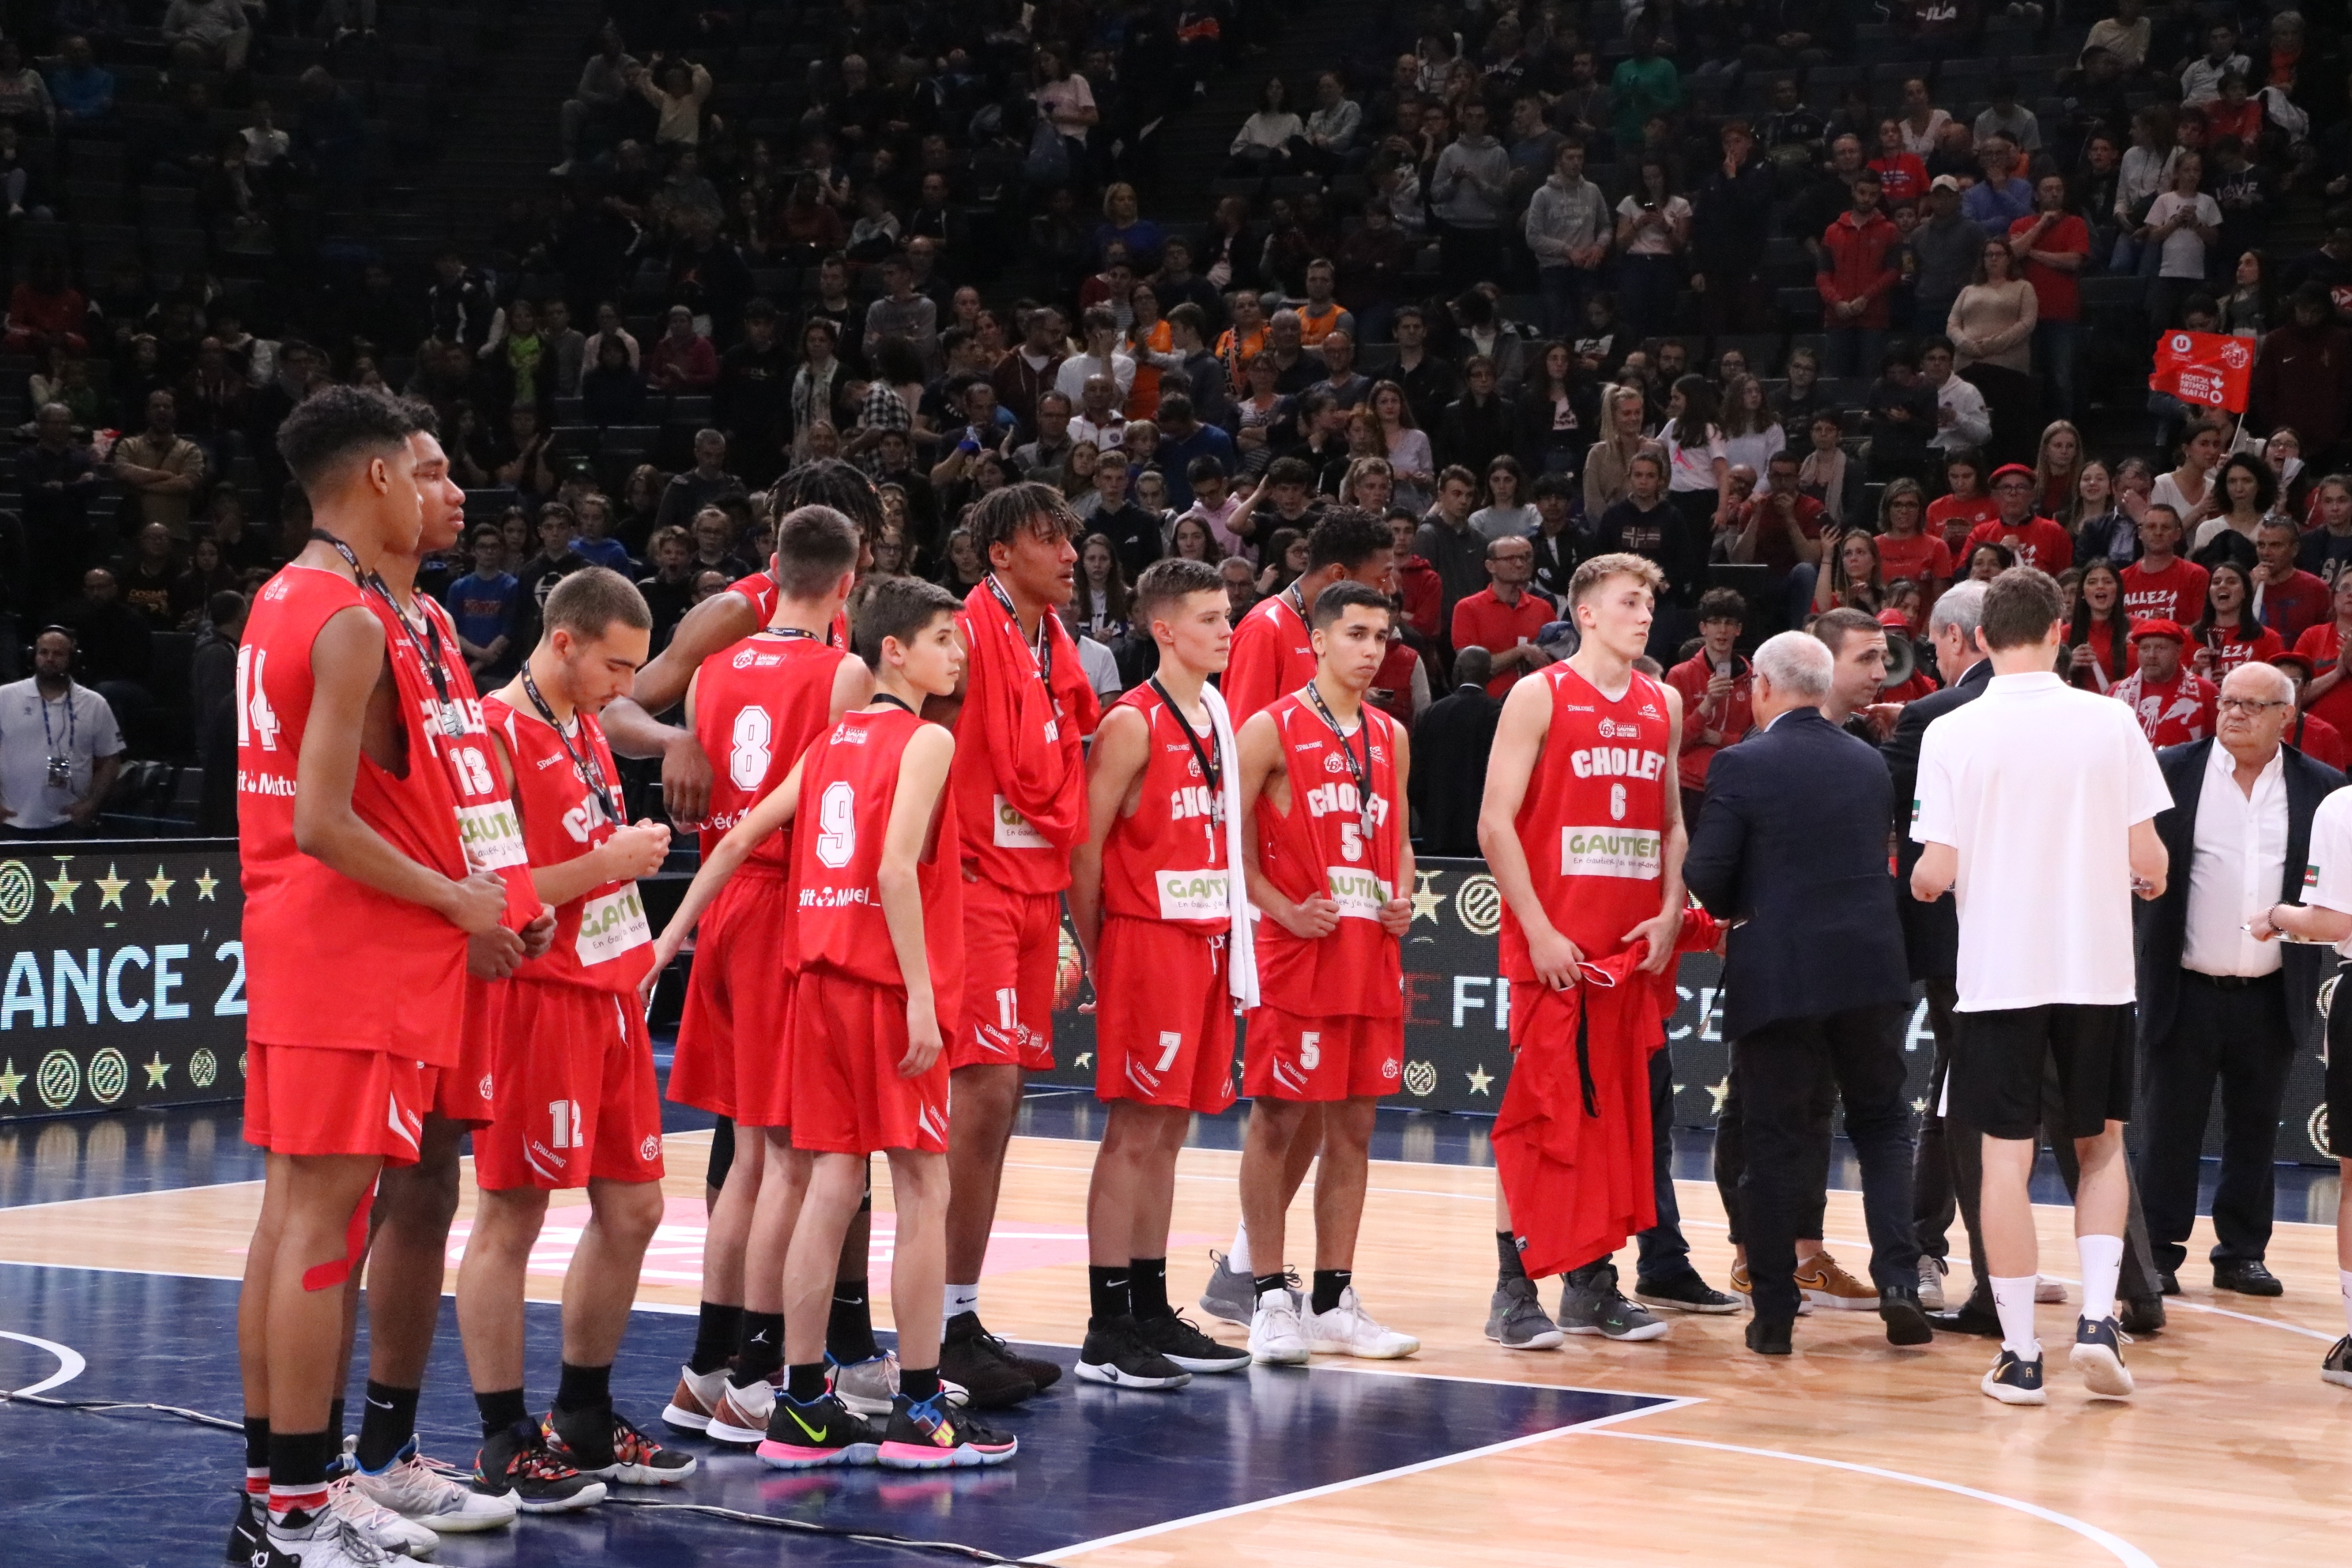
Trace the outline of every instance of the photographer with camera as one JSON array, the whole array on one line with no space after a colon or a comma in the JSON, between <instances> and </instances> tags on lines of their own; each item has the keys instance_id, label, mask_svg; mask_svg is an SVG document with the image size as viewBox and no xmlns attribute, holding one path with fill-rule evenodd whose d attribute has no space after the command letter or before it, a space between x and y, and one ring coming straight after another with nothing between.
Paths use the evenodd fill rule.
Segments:
<instances>
[{"instance_id":1,"label":"photographer with camera","mask_svg":"<svg viewBox=\"0 0 2352 1568\"><path fill-rule=\"evenodd\" d=\"M34 677L0 688L0 839L48 839L95 836L100 807L120 770L124 745L112 711L98 692L75 681L71 674L79 642L69 628L44 627L33 643Z\"/></svg>"}]
</instances>

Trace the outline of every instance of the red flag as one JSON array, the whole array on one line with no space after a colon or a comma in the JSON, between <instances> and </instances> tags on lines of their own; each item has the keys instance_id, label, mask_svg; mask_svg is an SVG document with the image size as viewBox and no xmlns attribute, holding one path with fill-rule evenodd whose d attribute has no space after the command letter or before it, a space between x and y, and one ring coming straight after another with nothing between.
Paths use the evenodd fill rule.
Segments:
<instances>
[{"instance_id":1,"label":"red flag","mask_svg":"<svg viewBox=\"0 0 2352 1568\"><path fill-rule=\"evenodd\" d=\"M2250 374L2254 354L2253 340L2227 335L2172 330L2162 334L2157 346L2154 372L2149 380L2150 389L2169 395L2188 404L2243 413L2248 404Z\"/></svg>"}]
</instances>

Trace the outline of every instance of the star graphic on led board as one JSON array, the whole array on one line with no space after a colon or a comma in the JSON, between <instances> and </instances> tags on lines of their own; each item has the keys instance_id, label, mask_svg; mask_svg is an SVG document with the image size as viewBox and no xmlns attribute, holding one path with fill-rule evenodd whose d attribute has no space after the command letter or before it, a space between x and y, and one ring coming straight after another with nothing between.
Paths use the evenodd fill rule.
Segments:
<instances>
[{"instance_id":1,"label":"star graphic on led board","mask_svg":"<svg viewBox=\"0 0 2352 1568\"><path fill-rule=\"evenodd\" d=\"M1494 1078L1486 1072L1482 1063L1476 1065L1471 1072L1465 1075L1472 1094L1483 1096L1488 1094Z\"/></svg>"},{"instance_id":2,"label":"star graphic on led board","mask_svg":"<svg viewBox=\"0 0 2352 1568\"><path fill-rule=\"evenodd\" d=\"M171 1066L161 1058L160 1052L150 1062L142 1065L142 1069L146 1075L146 1089L158 1089L165 1088L165 1079Z\"/></svg>"},{"instance_id":3,"label":"star graphic on led board","mask_svg":"<svg viewBox=\"0 0 2352 1568\"><path fill-rule=\"evenodd\" d=\"M51 896L50 913L61 909L69 914L77 912L74 900L79 889L82 884L69 877L67 858L59 858L57 878L45 885Z\"/></svg>"},{"instance_id":4,"label":"star graphic on led board","mask_svg":"<svg viewBox=\"0 0 2352 1568\"><path fill-rule=\"evenodd\" d=\"M1914 1100L1911 1103L1911 1107L1916 1113L1924 1114L1928 1108L1929 1101L1924 1098Z\"/></svg>"},{"instance_id":5,"label":"star graphic on led board","mask_svg":"<svg viewBox=\"0 0 2352 1568\"><path fill-rule=\"evenodd\" d=\"M170 891L176 884L176 880L166 876L163 867L159 864L155 875L144 882L150 897L150 907L159 904L168 907Z\"/></svg>"},{"instance_id":6,"label":"star graphic on led board","mask_svg":"<svg viewBox=\"0 0 2352 1568\"><path fill-rule=\"evenodd\" d=\"M1706 1086L1711 1098L1711 1113L1720 1117L1728 1095L1729 1082L1727 1072L1726 1077L1716 1084Z\"/></svg>"},{"instance_id":7,"label":"star graphic on led board","mask_svg":"<svg viewBox=\"0 0 2352 1568\"><path fill-rule=\"evenodd\" d=\"M121 879L113 864L110 863L109 870L105 877L95 880L94 885L100 892L101 901L99 907L101 910L110 906L120 910L123 910L122 893L131 884L128 879Z\"/></svg>"},{"instance_id":8,"label":"star graphic on led board","mask_svg":"<svg viewBox=\"0 0 2352 1568\"><path fill-rule=\"evenodd\" d=\"M1072 1064L1075 1070L1082 1070L1091 1068L1093 1064L1093 1053L1086 1052L1077 1054Z\"/></svg>"},{"instance_id":9,"label":"star graphic on led board","mask_svg":"<svg viewBox=\"0 0 2352 1568\"><path fill-rule=\"evenodd\" d=\"M1416 886L1410 897L1412 909L1412 921L1418 921L1425 918L1433 923L1438 923L1438 910L1447 896L1433 890L1432 880L1439 873L1428 870L1416 870Z\"/></svg>"},{"instance_id":10,"label":"star graphic on led board","mask_svg":"<svg viewBox=\"0 0 2352 1568\"><path fill-rule=\"evenodd\" d=\"M199 901L215 901L215 889L218 885L218 879L214 878L207 866L194 881Z\"/></svg>"},{"instance_id":11,"label":"star graphic on led board","mask_svg":"<svg viewBox=\"0 0 2352 1568\"><path fill-rule=\"evenodd\" d=\"M19 1094L19 1088L27 1076L16 1072L11 1058L0 1063L0 1102L22 1103Z\"/></svg>"}]
</instances>

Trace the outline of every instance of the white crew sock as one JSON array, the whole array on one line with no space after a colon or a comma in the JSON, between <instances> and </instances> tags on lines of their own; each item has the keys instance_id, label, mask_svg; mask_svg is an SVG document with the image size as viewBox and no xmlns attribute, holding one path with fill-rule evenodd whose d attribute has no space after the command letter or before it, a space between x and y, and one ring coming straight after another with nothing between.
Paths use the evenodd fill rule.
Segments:
<instances>
[{"instance_id":1,"label":"white crew sock","mask_svg":"<svg viewBox=\"0 0 2352 1568\"><path fill-rule=\"evenodd\" d=\"M2352 1270L2339 1269L2339 1281L2345 1307L2348 1332L2352 1331Z\"/></svg>"},{"instance_id":2,"label":"white crew sock","mask_svg":"<svg viewBox=\"0 0 2352 1568\"><path fill-rule=\"evenodd\" d=\"M2084 1297L2081 1314L2084 1319L2095 1323L2115 1314L2116 1285L2125 1240L2119 1236L2089 1234L2076 1237Z\"/></svg>"},{"instance_id":3,"label":"white crew sock","mask_svg":"<svg viewBox=\"0 0 2352 1568\"><path fill-rule=\"evenodd\" d=\"M2042 1348L2034 1331L2035 1291L2039 1276L2031 1274L2014 1278L1991 1277L1990 1282L2002 1330L2004 1348L2024 1360L2039 1359Z\"/></svg>"},{"instance_id":4,"label":"white crew sock","mask_svg":"<svg viewBox=\"0 0 2352 1568\"><path fill-rule=\"evenodd\" d=\"M1245 1226L1238 1226L1226 1262L1226 1268L1236 1274L1250 1275L1252 1271L1248 1238Z\"/></svg>"},{"instance_id":5,"label":"white crew sock","mask_svg":"<svg viewBox=\"0 0 2352 1568\"><path fill-rule=\"evenodd\" d=\"M977 1284L950 1284L945 1285L943 1292L943 1310L945 1319L951 1319L960 1313L967 1311L977 1312L979 1291Z\"/></svg>"}]
</instances>

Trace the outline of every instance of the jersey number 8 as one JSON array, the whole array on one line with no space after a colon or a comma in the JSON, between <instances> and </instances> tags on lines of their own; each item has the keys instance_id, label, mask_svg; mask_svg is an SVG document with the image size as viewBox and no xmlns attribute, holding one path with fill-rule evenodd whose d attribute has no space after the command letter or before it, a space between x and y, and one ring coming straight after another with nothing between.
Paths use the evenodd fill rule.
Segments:
<instances>
[{"instance_id":1,"label":"jersey number 8","mask_svg":"<svg viewBox=\"0 0 2352 1568\"><path fill-rule=\"evenodd\" d=\"M748 791L756 789L765 779L772 761L772 726L764 709L749 705L736 713L731 731L729 766L730 779L738 789Z\"/></svg>"},{"instance_id":2,"label":"jersey number 8","mask_svg":"<svg viewBox=\"0 0 2352 1568\"><path fill-rule=\"evenodd\" d=\"M846 781L836 781L827 786L821 796L818 820L821 830L815 842L815 852L824 865L837 870L846 867L853 857L856 846L854 787Z\"/></svg>"}]
</instances>

